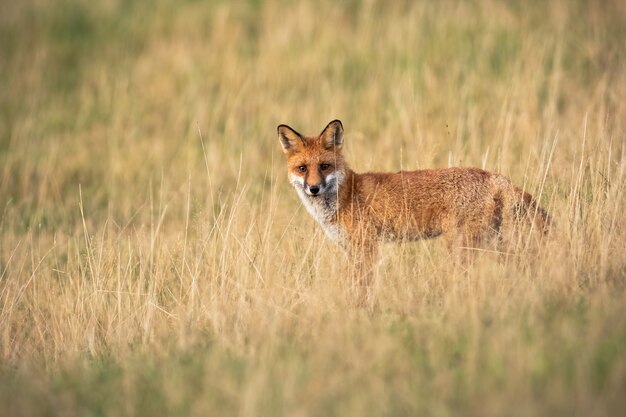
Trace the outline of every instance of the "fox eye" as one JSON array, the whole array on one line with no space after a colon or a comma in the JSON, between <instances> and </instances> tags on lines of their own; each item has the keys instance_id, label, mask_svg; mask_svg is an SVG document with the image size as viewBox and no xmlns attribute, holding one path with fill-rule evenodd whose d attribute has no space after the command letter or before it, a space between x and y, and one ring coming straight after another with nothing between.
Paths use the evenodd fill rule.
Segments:
<instances>
[{"instance_id":1,"label":"fox eye","mask_svg":"<svg viewBox=\"0 0 626 417\"><path fill-rule=\"evenodd\" d=\"M330 166L329 164L322 164L321 163L320 168L322 171L326 171Z\"/></svg>"},{"instance_id":2,"label":"fox eye","mask_svg":"<svg viewBox=\"0 0 626 417\"><path fill-rule=\"evenodd\" d=\"M298 169L302 172L306 172L307 168L305 165L300 165L302 166L298 166Z\"/></svg>"}]
</instances>

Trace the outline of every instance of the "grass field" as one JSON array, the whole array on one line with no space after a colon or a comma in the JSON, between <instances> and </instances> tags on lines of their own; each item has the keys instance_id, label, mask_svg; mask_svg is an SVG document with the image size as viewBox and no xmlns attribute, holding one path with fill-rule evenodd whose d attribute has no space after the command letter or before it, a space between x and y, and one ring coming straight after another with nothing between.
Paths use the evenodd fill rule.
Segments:
<instances>
[{"instance_id":1,"label":"grass field","mask_svg":"<svg viewBox=\"0 0 626 417\"><path fill-rule=\"evenodd\" d=\"M360 415L489 416L606 416L623 414L626 401L626 4L619 1L346 1L174 1L2 0L0 18L0 411L3 416L356 416ZM303 133L316 133L335 117L345 123L345 152L355 171L412 169L453 165L484 167L505 174L534 194L556 219L556 226L543 240L521 239L511 256L478 251L469 265L452 262L444 244L437 240L385 247L378 269L373 311L354 307L349 298L349 262L307 214L287 180L285 163L276 135L276 125L286 122Z\"/></svg>"}]
</instances>

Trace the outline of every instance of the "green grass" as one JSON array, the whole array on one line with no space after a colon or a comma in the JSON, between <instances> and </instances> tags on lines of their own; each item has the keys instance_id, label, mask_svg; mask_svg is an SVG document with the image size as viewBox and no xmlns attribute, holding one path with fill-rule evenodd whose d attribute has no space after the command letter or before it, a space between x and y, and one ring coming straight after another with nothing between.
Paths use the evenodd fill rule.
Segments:
<instances>
[{"instance_id":1,"label":"green grass","mask_svg":"<svg viewBox=\"0 0 626 417\"><path fill-rule=\"evenodd\" d=\"M140 415L344 416L349 415L601 416L621 414L626 393L626 251L625 183L626 9L619 1L510 2L495 1L390 2L188 1L45 1L4 2L0 16L0 410L7 415ZM554 230L540 242L525 238L511 257L478 252L469 264L455 264L440 241L386 246L378 268L373 311L355 308L349 299L350 263L324 236L290 189L275 128L285 122L304 133L316 133L335 117L344 121L346 155L356 172L464 165L502 172L537 196L557 221Z\"/></svg>"}]
</instances>

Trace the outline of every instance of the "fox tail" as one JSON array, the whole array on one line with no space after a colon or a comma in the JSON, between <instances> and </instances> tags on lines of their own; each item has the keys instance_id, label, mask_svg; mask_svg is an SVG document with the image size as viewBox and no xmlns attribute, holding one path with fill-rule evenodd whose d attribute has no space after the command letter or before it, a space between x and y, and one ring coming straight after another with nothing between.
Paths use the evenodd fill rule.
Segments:
<instances>
[{"instance_id":1,"label":"fox tail","mask_svg":"<svg viewBox=\"0 0 626 417\"><path fill-rule=\"evenodd\" d=\"M553 224L553 220L546 210L539 205L532 195L515 186L515 197L514 210L516 217L520 220L526 220L533 224L536 229L544 233L547 233Z\"/></svg>"}]
</instances>

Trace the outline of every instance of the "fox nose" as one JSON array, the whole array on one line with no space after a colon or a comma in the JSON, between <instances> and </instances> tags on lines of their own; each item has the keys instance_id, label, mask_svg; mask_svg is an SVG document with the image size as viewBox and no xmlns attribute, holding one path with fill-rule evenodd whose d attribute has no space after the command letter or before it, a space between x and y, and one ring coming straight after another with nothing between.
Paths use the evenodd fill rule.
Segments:
<instances>
[{"instance_id":1,"label":"fox nose","mask_svg":"<svg viewBox=\"0 0 626 417\"><path fill-rule=\"evenodd\" d=\"M318 194L319 190L320 192L320 187L318 186L310 186L309 189L310 193L314 195Z\"/></svg>"}]
</instances>

